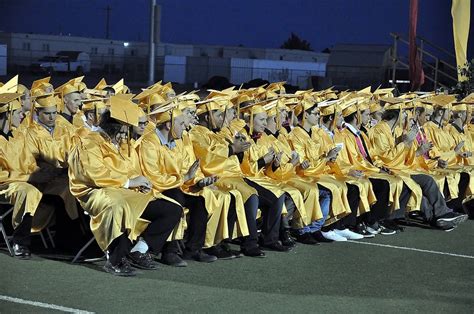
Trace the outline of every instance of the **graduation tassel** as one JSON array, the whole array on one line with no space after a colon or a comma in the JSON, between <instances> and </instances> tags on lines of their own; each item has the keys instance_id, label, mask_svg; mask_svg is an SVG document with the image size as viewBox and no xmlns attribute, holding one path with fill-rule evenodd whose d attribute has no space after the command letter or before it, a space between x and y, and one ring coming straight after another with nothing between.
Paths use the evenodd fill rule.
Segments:
<instances>
[{"instance_id":1,"label":"graduation tassel","mask_svg":"<svg viewBox=\"0 0 474 314\"><path fill-rule=\"evenodd\" d=\"M128 154L129 159L131 156L131 137L130 133L131 133L130 131L131 127L128 127L127 130L127 138Z\"/></svg>"},{"instance_id":2,"label":"graduation tassel","mask_svg":"<svg viewBox=\"0 0 474 314\"><path fill-rule=\"evenodd\" d=\"M251 108L249 120L249 134L250 132L249 136L252 137L253 133L253 108Z\"/></svg>"}]
</instances>

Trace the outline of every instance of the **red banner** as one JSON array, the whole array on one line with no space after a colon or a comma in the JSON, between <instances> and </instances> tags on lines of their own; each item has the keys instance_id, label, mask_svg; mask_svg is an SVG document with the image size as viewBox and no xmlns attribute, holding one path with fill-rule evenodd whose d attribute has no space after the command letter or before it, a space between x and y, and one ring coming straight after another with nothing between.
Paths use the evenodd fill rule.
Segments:
<instances>
[{"instance_id":1,"label":"red banner","mask_svg":"<svg viewBox=\"0 0 474 314\"><path fill-rule=\"evenodd\" d=\"M420 56L417 49L416 40L417 23L418 13L418 0L410 0L409 25L409 75L411 83L411 90L413 91L419 89L420 86L424 84L424 74L421 61Z\"/></svg>"}]
</instances>

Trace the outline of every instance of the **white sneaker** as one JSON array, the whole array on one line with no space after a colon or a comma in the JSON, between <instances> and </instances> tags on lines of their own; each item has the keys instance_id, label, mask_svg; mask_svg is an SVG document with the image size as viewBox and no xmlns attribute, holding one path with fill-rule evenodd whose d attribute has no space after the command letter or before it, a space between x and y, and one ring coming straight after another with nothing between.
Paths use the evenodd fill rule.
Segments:
<instances>
[{"instance_id":1,"label":"white sneaker","mask_svg":"<svg viewBox=\"0 0 474 314\"><path fill-rule=\"evenodd\" d=\"M347 241L348 240L344 237L337 234L332 230L327 232L322 232L321 230L321 234L322 234L324 238L334 241L339 242Z\"/></svg>"},{"instance_id":2,"label":"white sneaker","mask_svg":"<svg viewBox=\"0 0 474 314\"><path fill-rule=\"evenodd\" d=\"M334 232L338 235L344 237L349 240L359 240L364 238L364 236L360 234L353 232L350 230L346 228L347 229L341 230L335 229Z\"/></svg>"}]
</instances>

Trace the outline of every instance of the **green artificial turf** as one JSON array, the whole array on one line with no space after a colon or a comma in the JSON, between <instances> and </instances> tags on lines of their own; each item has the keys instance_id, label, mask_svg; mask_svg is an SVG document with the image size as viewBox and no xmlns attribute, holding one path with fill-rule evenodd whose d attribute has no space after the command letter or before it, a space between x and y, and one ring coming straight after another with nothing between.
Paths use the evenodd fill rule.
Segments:
<instances>
[{"instance_id":1,"label":"green artificial turf","mask_svg":"<svg viewBox=\"0 0 474 314\"><path fill-rule=\"evenodd\" d=\"M101 313L176 311L181 312L303 312L397 312L445 312L470 313L474 312L474 259L350 243L325 243L318 246L299 245L289 253L267 252L266 259L243 258L206 264L190 262L188 268L174 268L163 265L156 271L141 271L136 278L121 278L110 275L101 270L102 263L73 265L65 261L57 261L36 256L32 260L24 261L12 258L4 251L0 251L0 294L35 301ZM469 221L450 233L409 226L404 232L394 236L382 236L362 241L367 242L474 256L474 221ZM21 312L47 312L52 311L30 306L0 301L0 313Z\"/></svg>"}]
</instances>

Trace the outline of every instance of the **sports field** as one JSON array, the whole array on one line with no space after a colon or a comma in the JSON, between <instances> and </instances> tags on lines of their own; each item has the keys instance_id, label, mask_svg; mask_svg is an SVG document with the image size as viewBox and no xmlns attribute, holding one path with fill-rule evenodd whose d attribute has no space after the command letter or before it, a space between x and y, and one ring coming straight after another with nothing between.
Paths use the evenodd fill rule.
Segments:
<instances>
[{"instance_id":1,"label":"sports field","mask_svg":"<svg viewBox=\"0 0 474 314\"><path fill-rule=\"evenodd\" d=\"M334 312L338 311L356 313L361 312L380 313L391 312L474 313L474 221L468 221L450 233L417 227L407 227L404 232L394 236L382 236L357 242L326 243L316 246L299 245L289 253L267 252L266 259L242 258L205 264L190 262L188 268L174 268L163 265L157 271L141 271L137 277L129 278L115 277L102 271L103 262L78 264L54 260L36 255L29 261L18 260L10 257L4 250L0 251L0 313L35 313L63 311L69 312L134 313L166 311L179 312Z\"/></svg>"}]
</instances>

